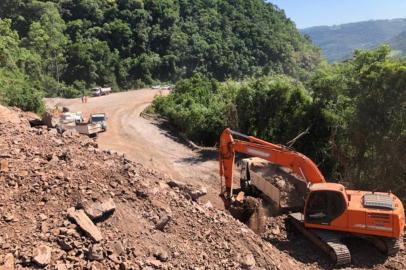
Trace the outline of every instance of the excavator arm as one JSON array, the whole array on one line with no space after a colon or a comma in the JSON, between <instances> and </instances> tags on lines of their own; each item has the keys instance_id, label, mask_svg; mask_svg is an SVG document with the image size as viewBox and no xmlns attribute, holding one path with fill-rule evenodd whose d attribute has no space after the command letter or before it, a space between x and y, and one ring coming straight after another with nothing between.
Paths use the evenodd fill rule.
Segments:
<instances>
[{"instance_id":1,"label":"excavator arm","mask_svg":"<svg viewBox=\"0 0 406 270\"><path fill-rule=\"evenodd\" d=\"M226 198L230 198L232 196L233 184L233 171L235 156L235 152L243 153L254 157L258 157L280 166L288 168L298 176L310 183L322 183L326 182L322 174L312 160L302 154L292 150L284 146L270 143L259 139L252 136L248 136L231 130L227 128L223 132L220 138L219 156L220 172L221 181L224 176L225 182L225 190L222 195ZM242 138L244 140L234 139L232 135Z\"/></svg>"}]
</instances>

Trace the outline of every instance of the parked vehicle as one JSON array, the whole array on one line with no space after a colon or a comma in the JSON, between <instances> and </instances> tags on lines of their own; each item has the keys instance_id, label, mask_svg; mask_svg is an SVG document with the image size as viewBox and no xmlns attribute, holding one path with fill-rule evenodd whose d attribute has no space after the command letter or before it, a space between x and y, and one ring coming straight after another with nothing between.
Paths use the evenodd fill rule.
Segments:
<instances>
[{"instance_id":1,"label":"parked vehicle","mask_svg":"<svg viewBox=\"0 0 406 270\"><path fill-rule=\"evenodd\" d=\"M60 118L60 122L63 124L68 124L72 123L79 124L84 122L84 120L81 112L65 112L61 114Z\"/></svg>"},{"instance_id":2,"label":"parked vehicle","mask_svg":"<svg viewBox=\"0 0 406 270\"><path fill-rule=\"evenodd\" d=\"M89 123L92 124L100 124L102 128L102 131L106 131L107 129L107 119L108 119L105 113L95 113L90 115Z\"/></svg>"},{"instance_id":3,"label":"parked vehicle","mask_svg":"<svg viewBox=\"0 0 406 270\"><path fill-rule=\"evenodd\" d=\"M91 94L93 96L97 96L108 95L112 91L111 87L106 87L104 88L100 87L96 87L92 89Z\"/></svg>"},{"instance_id":4,"label":"parked vehicle","mask_svg":"<svg viewBox=\"0 0 406 270\"><path fill-rule=\"evenodd\" d=\"M89 137L93 137L97 136L97 133L99 133L103 131L102 125L99 123L94 124L90 123L82 123L77 125L76 124L75 128L78 133L88 135Z\"/></svg>"}]
</instances>

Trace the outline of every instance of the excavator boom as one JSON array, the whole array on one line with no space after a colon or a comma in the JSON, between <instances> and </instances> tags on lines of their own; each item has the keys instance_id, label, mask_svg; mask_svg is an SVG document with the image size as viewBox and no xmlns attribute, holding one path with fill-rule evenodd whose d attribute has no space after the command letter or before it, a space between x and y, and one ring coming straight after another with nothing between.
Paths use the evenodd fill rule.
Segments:
<instances>
[{"instance_id":1,"label":"excavator boom","mask_svg":"<svg viewBox=\"0 0 406 270\"><path fill-rule=\"evenodd\" d=\"M243 153L251 156L258 157L286 168L290 169L295 174L310 183L322 183L326 182L324 177L312 160L302 154L292 150L284 146L270 143L259 139L252 136L248 136L231 130L227 128L223 132L220 138L219 158L220 168L220 176L225 178L225 196L231 196L233 187L233 171L235 156L235 152ZM234 139L232 135L242 138L244 140Z\"/></svg>"}]
</instances>

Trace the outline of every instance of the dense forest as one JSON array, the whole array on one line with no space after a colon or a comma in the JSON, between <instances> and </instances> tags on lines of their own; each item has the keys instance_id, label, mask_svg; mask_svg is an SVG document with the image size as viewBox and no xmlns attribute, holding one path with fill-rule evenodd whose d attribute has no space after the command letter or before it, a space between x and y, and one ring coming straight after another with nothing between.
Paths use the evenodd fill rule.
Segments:
<instances>
[{"instance_id":1,"label":"dense forest","mask_svg":"<svg viewBox=\"0 0 406 270\"><path fill-rule=\"evenodd\" d=\"M321 60L319 50L300 34L293 23L275 6L262 0L76 0L37 1L33 0L2 0L0 4L0 81L2 101L12 105L18 105L28 110L40 110L39 101L42 95L71 97L79 95L94 85L111 85L115 90L137 88L157 82L175 82L180 79L189 77L198 72L216 80L234 79L239 80L248 76L279 74L287 74L299 79L307 78L308 71L314 69Z\"/></svg>"},{"instance_id":2,"label":"dense forest","mask_svg":"<svg viewBox=\"0 0 406 270\"><path fill-rule=\"evenodd\" d=\"M191 139L202 144L213 145L217 143L219 133L226 127L276 143L285 144L300 133L307 131L307 134L298 140L293 147L311 157L318 165L330 181L348 181L350 186L374 190L393 190L406 202L406 167L404 158L406 146L406 61L390 58L390 47L383 46L374 51L356 51L352 59L343 63L333 65L323 64L304 82L285 75L262 76L238 82L233 81L221 82L199 75L178 82L176 89L170 96L157 98L151 110L166 116L173 125Z\"/></svg>"}]
</instances>

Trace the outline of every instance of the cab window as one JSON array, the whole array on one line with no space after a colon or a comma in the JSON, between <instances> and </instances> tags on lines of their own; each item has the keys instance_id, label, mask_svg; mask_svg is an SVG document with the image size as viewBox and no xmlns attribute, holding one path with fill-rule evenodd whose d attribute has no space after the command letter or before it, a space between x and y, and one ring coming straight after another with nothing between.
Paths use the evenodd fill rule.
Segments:
<instances>
[{"instance_id":1,"label":"cab window","mask_svg":"<svg viewBox=\"0 0 406 270\"><path fill-rule=\"evenodd\" d=\"M341 193L333 191L315 191L310 194L306 208L306 214L305 218L306 222L310 223L321 224L329 224L335 219L341 215L345 210L345 202L343 197Z\"/></svg>"}]
</instances>

